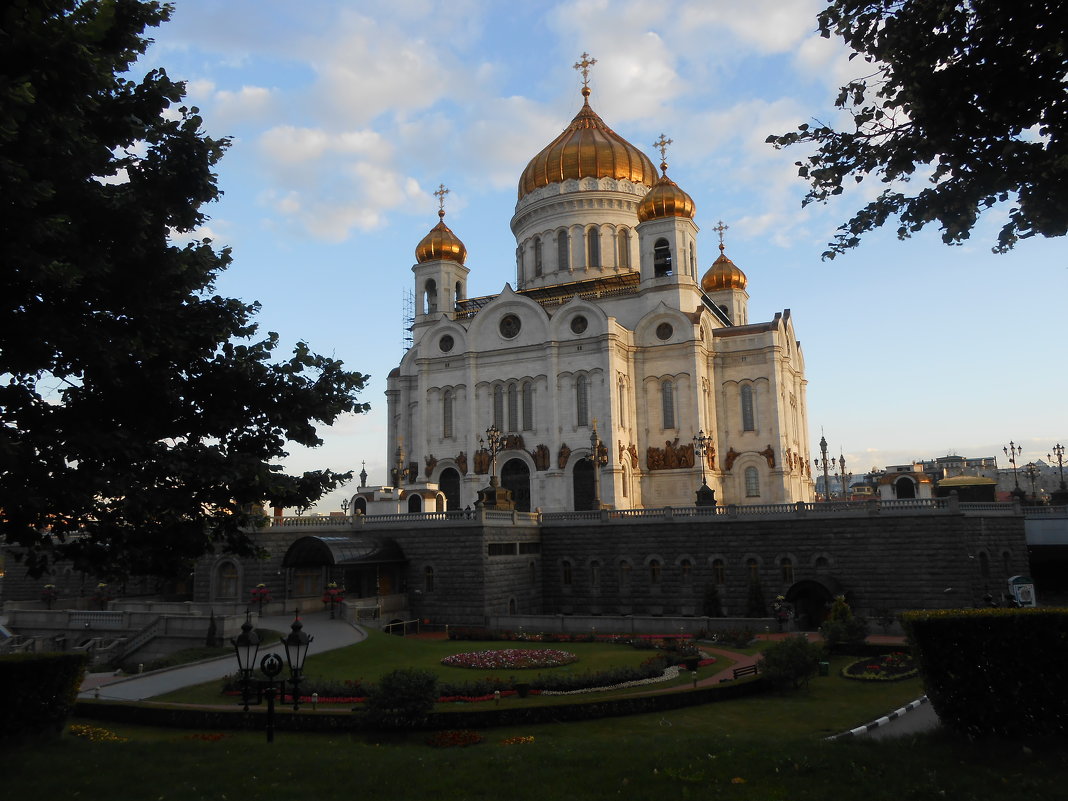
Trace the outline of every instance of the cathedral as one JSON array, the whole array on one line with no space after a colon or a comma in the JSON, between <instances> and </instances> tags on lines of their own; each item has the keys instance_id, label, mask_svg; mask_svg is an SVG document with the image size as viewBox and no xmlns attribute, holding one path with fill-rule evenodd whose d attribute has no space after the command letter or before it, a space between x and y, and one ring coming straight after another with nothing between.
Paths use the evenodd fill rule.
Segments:
<instances>
[{"instance_id":1,"label":"cathedral","mask_svg":"<svg viewBox=\"0 0 1068 801\"><path fill-rule=\"evenodd\" d=\"M725 254L723 223L718 225L719 255L707 270L701 269L694 201L667 174L666 149L672 140L659 137L660 169L642 151L611 130L590 105L589 58L582 56L582 107L564 131L532 158L520 176L512 229L517 242L515 283L488 297L467 297L467 247L444 222L445 187L439 188L439 222L416 247L412 345L388 379L388 464L393 465L391 499L407 499L406 511L447 511L475 506L488 482L509 490L516 510L553 512L602 508L627 509L693 505L699 487L706 504L778 504L812 500L803 357L789 309L762 323L748 320L747 276ZM354 496L355 508L365 512L374 492Z\"/></svg>"}]
</instances>

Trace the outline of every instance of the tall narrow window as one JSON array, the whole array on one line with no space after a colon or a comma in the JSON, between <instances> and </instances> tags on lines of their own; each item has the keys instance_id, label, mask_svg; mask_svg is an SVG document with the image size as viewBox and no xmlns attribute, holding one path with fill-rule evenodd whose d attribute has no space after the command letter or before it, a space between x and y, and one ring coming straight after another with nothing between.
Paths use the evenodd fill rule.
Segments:
<instances>
[{"instance_id":1,"label":"tall narrow window","mask_svg":"<svg viewBox=\"0 0 1068 801\"><path fill-rule=\"evenodd\" d=\"M432 279L428 279L425 284L425 314L434 314L437 310L437 291L436 282Z\"/></svg>"},{"instance_id":2,"label":"tall narrow window","mask_svg":"<svg viewBox=\"0 0 1068 801\"><path fill-rule=\"evenodd\" d=\"M690 276L696 278L696 260L694 243L689 243L689 272Z\"/></svg>"},{"instance_id":3,"label":"tall narrow window","mask_svg":"<svg viewBox=\"0 0 1068 801\"><path fill-rule=\"evenodd\" d=\"M793 583L794 579L794 570L793 563L789 557L782 558L780 563L782 584L789 585Z\"/></svg>"},{"instance_id":4,"label":"tall narrow window","mask_svg":"<svg viewBox=\"0 0 1068 801\"><path fill-rule=\"evenodd\" d=\"M630 269L630 233L628 229L624 228L618 231L617 235L618 265L620 269Z\"/></svg>"},{"instance_id":5,"label":"tall narrow window","mask_svg":"<svg viewBox=\"0 0 1068 801\"><path fill-rule=\"evenodd\" d=\"M725 563L723 559L714 559L712 566L713 582L716 584L721 585L725 584Z\"/></svg>"},{"instance_id":6,"label":"tall narrow window","mask_svg":"<svg viewBox=\"0 0 1068 801\"><path fill-rule=\"evenodd\" d=\"M458 301L464 300L464 288L462 282L457 281L455 285L455 300Z\"/></svg>"},{"instance_id":7,"label":"tall narrow window","mask_svg":"<svg viewBox=\"0 0 1068 801\"><path fill-rule=\"evenodd\" d=\"M493 389L493 425L499 430L504 430L504 393L503 386L498 384Z\"/></svg>"},{"instance_id":8,"label":"tall narrow window","mask_svg":"<svg viewBox=\"0 0 1068 801\"><path fill-rule=\"evenodd\" d=\"M619 412L619 425L626 428L626 384L624 378L620 375L617 385L618 402Z\"/></svg>"},{"instance_id":9,"label":"tall narrow window","mask_svg":"<svg viewBox=\"0 0 1068 801\"><path fill-rule=\"evenodd\" d=\"M760 497L759 476L757 468L753 467L747 467L744 473L746 497Z\"/></svg>"},{"instance_id":10,"label":"tall narrow window","mask_svg":"<svg viewBox=\"0 0 1068 801\"><path fill-rule=\"evenodd\" d=\"M624 560L619 565L619 581L621 589L629 589L632 567L629 561Z\"/></svg>"},{"instance_id":11,"label":"tall narrow window","mask_svg":"<svg viewBox=\"0 0 1068 801\"><path fill-rule=\"evenodd\" d=\"M759 582L759 562L754 558L749 558L746 562L747 570L750 583L754 583Z\"/></svg>"},{"instance_id":12,"label":"tall narrow window","mask_svg":"<svg viewBox=\"0 0 1068 801\"><path fill-rule=\"evenodd\" d=\"M600 230L592 226L587 232L587 267L591 268L600 266L601 261L600 248Z\"/></svg>"},{"instance_id":13,"label":"tall narrow window","mask_svg":"<svg viewBox=\"0 0 1068 801\"><path fill-rule=\"evenodd\" d=\"M663 427L665 429L673 429L676 427L675 422L675 413L674 386L673 382L669 380L664 380L661 385L661 392Z\"/></svg>"},{"instance_id":14,"label":"tall narrow window","mask_svg":"<svg viewBox=\"0 0 1068 801\"><path fill-rule=\"evenodd\" d=\"M600 584L600 577L601 565L599 561L592 561L590 564L590 583L592 587L598 587Z\"/></svg>"},{"instance_id":15,"label":"tall narrow window","mask_svg":"<svg viewBox=\"0 0 1068 801\"><path fill-rule=\"evenodd\" d=\"M654 277L666 276L672 274L672 258L670 246L666 239L661 238L654 243L653 256Z\"/></svg>"},{"instance_id":16,"label":"tall narrow window","mask_svg":"<svg viewBox=\"0 0 1068 801\"><path fill-rule=\"evenodd\" d=\"M543 272L542 249L542 241L540 237L534 239L534 272L536 277L540 277Z\"/></svg>"},{"instance_id":17,"label":"tall narrow window","mask_svg":"<svg viewBox=\"0 0 1068 801\"><path fill-rule=\"evenodd\" d=\"M453 393L451 389L444 392L442 403L442 434L443 438L453 438Z\"/></svg>"},{"instance_id":18,"label":"tall narrow window","mask_svg":"<svg viewBox=\"0 0 1068 801\"><path fill-rule=\"evenodd\" d=\"M755 431L755 417L753 391L752 385L747 385L742 386L740 393L741 401L742 423L743 431Z\"/></svg>"},{"instance_id":19,"label":"tall narrow window","mask_svg":"<svg viewBox=\"0 0 1068 801\"><path fill-rule=\"evenodd\" d=\"M507 431L512 432L517 431L519 422L518 415L518 389L515 383L508 385L507 392L508 418L508 427Z\"/></svg>"},{"instance_id":20,"label":"tall narrow window","mask_svg":"<svg viewBox=\"0 0 1068 801\"><path fill-rule=\"evenodd\" d=\"M522 427L524 431L532 431L534 428L534 386L532 381L527 381L523 383L522 392Z\"/></svg>"},{"instance_id":21,"label":"tall narrow window","mask_svg":"<svg viewBox=\"0 0 1068 801\"><path fill-rule=\"evenodd\" d=\"M428 565L424 570L424 592L430 593L434 591L434 568Z\"/></svg>"},{"instance_id":22,"label":"tall narrow window","mask_svg":"<svg viewBox=\"0 0 1068 801\"><path fill-rule=\"evenodd\" d=\"M692 581L692 576L693 564L691 560L687 559L683 559L680 563L680 579L683 586L689 586Z\"/></svg>"},{"instance_id":23,"label":"tall narrow window","mask_svg":"<svg viewBox=\"0 0 1068 801\"><path fill-rule=\"evenodd\" d=\"M576 378L575 385L576 409L576 425L581 427L588 425L589 414L588 401L588 378L584 375L580 375Z\"/></svg>"},{"instance_id":24,"label":"tall narrow window","mask_svg":"<svg viewBox=\"0 0 1068 801\"><path fill-rule=\"evenodd\" d=\"M567 229L560 229L557 233L557 269L560 271L565 271L569 269L570 265L569 239Z\"/></svg>"},{"instance_id":25,"label":"tall narrow window","mask_svg":"<svg viewBox=\"0 0 1068 801\"><path fill-rule=\"evenodd\" d=\"M660 584L662 573L662 567L659 560L654 559L649 562L649 570L650 582L652 585L656 585Z\"/></svg>"}]
</instances>

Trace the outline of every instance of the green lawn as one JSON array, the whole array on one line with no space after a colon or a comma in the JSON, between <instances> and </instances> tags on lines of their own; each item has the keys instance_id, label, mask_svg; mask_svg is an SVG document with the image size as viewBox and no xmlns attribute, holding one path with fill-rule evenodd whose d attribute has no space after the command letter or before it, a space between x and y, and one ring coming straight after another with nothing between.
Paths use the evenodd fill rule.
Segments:
<instances>
[{"instance_id":1,"label":"green lawn","mask_svg":"<svg viewBox=\"0 0 1068 801\"><path fill-rule=\"evenodd\" d=\"M108 727L128 742L95 742L67 735L54 744L16 749L5 758L5 791L12 797L152 800L269 798L276 801L374 796L399 801L430 799L660 799L738 799L758 801L897 801L949 798L973 801L1052 801L1063 798L1063 777L1068 774L1068 749L1037 743L976 743L944 734L912 737L896 741L824 741L823 735L853 727L893 709L921 692L915 680L895 684L849 681L831 673L797 694L774 694L665 713L586 722L485 730L482 744L460 749L431 748L424 733L377 735L299 735L279 731L275 744L267 746L261 733L224 733L216 742L194 738L204 732ZM534 737L531 744L502 745L504 739L517 736Z\"/></svg>"}]
</instances>

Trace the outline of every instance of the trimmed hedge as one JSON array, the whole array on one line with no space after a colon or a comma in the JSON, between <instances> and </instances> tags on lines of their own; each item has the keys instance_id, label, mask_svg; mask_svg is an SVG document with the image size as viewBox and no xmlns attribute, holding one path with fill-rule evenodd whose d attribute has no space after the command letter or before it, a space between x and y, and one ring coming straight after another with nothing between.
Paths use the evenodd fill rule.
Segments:
<instances>
[{"instance_id":1,"label":"trimmed hedge","mask_svg":"<svg viewBox=\"0 0 1068 801\"><path fill-rule=\"evenodd\" d=\"M45 653L41 654L14 654L0 657L0 740L25 740L59 735L72 711L86 666L86 656L81 653Z\"/></svg>"},{"instance_id":2,"label":"trimmed hedge","mask_svg":"<svg viewBox=\"0 0 1068 801\"><path fill-rule=\"evenodd\" d=\"M927 695L943 724L972 736L996 736L1020 738L1068 735L1068 608L1005 609L1001 608L907 612L901 618L915 647Z\"/></svg>"},{"instance_id":3,"label":"trimmed hedge","mask_svg":"<svg viewBox=\"0 0 1068 801\"><path fill-rule=\"evenodd\" d=\"M623 697L598 701L557 705L537 705L497 708L472 709L468 704L457 704L455 708L431 713L419 728L435 730L462 728L484 728L584 720L665 711L754 695L765 691L770 687L761 677L687 691ZM265 729L263 708L246 713L237 705L227 708L79 700L74 713L81 718L140 725L159 726L210 731L240 729ZM306 704L297 714L285 706L276 709L276 728L280 730L318 732L371 730L375 728L362 713L311 710Z\"/></svg>"}]
</instances>

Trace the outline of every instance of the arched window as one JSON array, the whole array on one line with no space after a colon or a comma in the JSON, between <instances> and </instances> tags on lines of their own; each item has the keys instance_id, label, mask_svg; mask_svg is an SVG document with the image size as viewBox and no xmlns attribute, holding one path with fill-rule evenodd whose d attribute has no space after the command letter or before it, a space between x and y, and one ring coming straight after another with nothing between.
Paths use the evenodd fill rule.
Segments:
<instances>
[{"instance_id":1,"label":"arched window","mask_svg":"<svg viewBox=\"0 0 1068 801\"><path fill-rule=\"evenodd\" d=\"M689 272L690 276L696 278L696 260L694 243L689 243Z\"/></svg>"},{"instance_id":2,"label":"arched window","mask_svg":"<svg viewBox=\"0 0 1068 801\"><path fill-rule=\"evenodd\" d=\"M755 583L759 582L759 562L754 558L750 558L746 561L746 565L748 577L750 583Z\"/></svg>"},{"instance_id":3,"label":"arched window","mask_svg":"<svg viewBox=\"0 0 1068 801\"><path fill-rule=\"evenodd\" d=\"M780 560L780 563L782 584L787 585L792 584L794 580L794 569L793 564L790 558L785 557Z\"/></svg>"},{"instance_id":4,"label":"arched window","mask_svg":"<svg viewBox=\"0 0 1068 801\"><path fill-rule=\"evenodd\" d=\"M693 562L688 559L683 559L680 563L680 577L682 585L689 586L692 581Z\"/></svg>"},{"instance_id":5,"label":"arched window","mask_svg":"<svg viewBox=\"0 0 1068 801\"><path fill-rule=\"evenodd\" d=\"M519 419L518 410L518 387L514 383L508 385L507 392L508 418L508 427L507 431L513 432L518 430Z\"/></svg>"},{"instance_id":6,"label":"arched window","mask_svg":"<svg viewBox=\"0 0 1068 801\"><path fill-rule=\"evenodd\" d=\"M756 467L747 467L744 472L746 497L760 497L759 474Z\"/></svg>"},{"instance_id":7,"label":"arched window","mask_svg":"<svg viewBox=\"0 0 1068 801\"><path fill-rule=\"evenodd\" d=\"M666 276L672 274L672 256L670 246L666 239L661 238L654 243L653 258L654 277Z\"/></svg>"},{"instance_id":8,"label":"arched window","mask_svg":"<svg viewBox=\"0 0 1068 801\"><path fill-rule=\"evenodd\" d=\"M571 586L573 578L572 566L571 562L566 560L561 563L562 575L562 582L563 586Z\"/></svg>"},{"instance_id":9,"label":"arched window","mask_svg":"<svg viewBox=\"0 0 1068 801\"><path fill-rule=\"evenodd\" d=\"M523 383L522 392L522 403L523 407L522 424L523 431L532 431L534 428L534 386L532 381L527 381Z\"/></svg>"},{"instance_id":10,"label":"arched window","mask_svg":"<svg viewBox=\"0 0 1068 801\"><path fill-rule=\"evenodd\" d=\"M619 581L621 590L629 589L632 569L632 567L629 561L624 560L619 565Z\"/></svg>"},{"instance_id":11,"label":"arched window","mask_svg":"<svg viewBox=\"0 0 1068 801\"><path fill-rule=\"evenodd\" d=\"M600 231L596 227L592 227L587 230L587 267L596 267L601 265Z\"/></svg>"},{"instance_id":12,"label":"arched window","mask_svg":"<svg viewBox=\"0 0 1068 801\"><path fill-rule=\"evenodd\" d=\"M493 389L493 425L499 430L504 430L504 391L503 386L498 384Z\"/></svg>"},{"instance_id":13,"label":"arched window","mask_svg":"<svg viewBox=\"0 0 1068 801\"><path fill-rule=\"evenodd\" d=\"M649 569L650 583L653 585L657 585L661 582L662 574L662 566L659 560L654 559L649 561Z\"/></svg>"},{"instance_id":14,"label":"arched window","mask_svg":"<svg viewBox=\"0 0 1068 801\"><path fill-rule=\"evenodd\" d=\"M453 412L454 398L452 390L445 390L442 400L442 434L443 438L453 438Z\"/></svg>"},{"instance_id":15,"label":"arched window","mask_svg":"<svg viewBox=\"0 0 1068 801\"><path fill-rule=\"evenodd\" d=\"M723 559L715 559L712 564L713 582L718 585L722 585L725 584L725 563Z\"/></svg>"},{"instance_id":16,"label":"arched window","mask_svg":"<svg viewBox=\"0 0 1068 801\"><path fill-rule=\"evenodd\" d=\"M829 560L824 556L819 556L815 561L815 568L818 573L826 572L829 568Z\"/></svg>"},{"instance_id":17,"label":"arched window","mask_svg":"<svg viewBox=\"0 0 1068 801\"><path fill-rule=\"evenodd\" d=\"M424 569L424 592L429 593L434 592L434 569L430 566L426 566Z\"/></svg>"},{"instance_id":18,"label":"arched window","mask_svg":"<svg viewBox=\"0 0 1068 801\"><path fill-rule=\"evenodd\" d=\"M570 265L570 258L569 237L566 229L560 229L557 233L557 269L560 271L565 271L569 269Z\"/></svg>"},{"instance_id":19,"label":"arched window","mask_svg":"<svg viewBox=\"0 0 1068 801\"><path fill-rule=\"evenodd\" d=\"M601 565L599 561L592 561L590 564L590 583L592 587L598 587L600 584Z\"/></svg>"},{"instance_id":20,"label":"arched window","mask_svg":"<svg viewBox=\"0 0 1068 801\"><path fill-rule=\"evenodd\" d=\"M670 380L664 380L661 384L661 394L663 429L673 429L676 427L674 383Z\"/></svg>"},{"instance_id":21,"label":"arched window","mask_svg":"<svg viewBox=\"0 0 1068 801\"><path fill-rule=\"evenodd\" d=\"M575 381L576 415L576 425L580 427L588 425L589 414L588 401L588 378L584 375L578 375Z\"/></svg>"},{"instance_id":22,"label":"arched window","mask_svg":"<svg viewBox=\"0 0 1068 801\"><path fill-rule=\"evenodd\" d=\"M534 271L536 277L540 277L543 272L542 249L542 242L540 237L536 237L534 240Z\"/></svg>"},{"instance_id":23,"label":"arched window","mask_svg":"<svg viewBox=\"0 0 1068 801\"><path fill-rule=\"evenodd\" d=\"M753 392L752 386L747 384L742 386L740 392L741 403L742 423L743 431L755 431L755 414Z\"/></svg>"},{"instance_id":24,"label":"arched window","mask_svg":"<svg viewBox=\"0 0 1068 801\"><path fill-rule=\"evenodd\" d=\"M424 289L425 291L425 314L434 314L437 310L437 289L435 279L428 279L425 283Z\"/></svg>"},{"instance_id":25,"label":"arched window","mask_svg":"<svg viewBox=\"0 0 1068 801\"><path fill-rule=\"evenodd\" d=\"M620 376L617 383L617 389L620 426L626 427L626 383L624 377Z\"/></svg>"},{"instance_id":26,"label":"arched window","mask_svg":"<svg viewBox=\"0 0 1068 801\"><path fill-rule=\"evenodd\" d=\"M239 587L239 573L237 567L233 561L227 561L220 564L217 570L217 591L216 596L218 600L237 599Z\"/></svg>"},{"instance_id":27,"label":"arched window","mask_svg":"<svg viewBox=\"0 0 1068 801\"><path fill-rule=\"evenodd\" d=\"M455 300L458 301L465 299L464 296L464 290L462 282L457 281L455 285Z\"/></svg>"},{"instance_id":28,"label":"arched window","mask_svg":"<svg viewBox=\"0 0 1068 801\"><path fill-rule=\"evenodd\" d=\"M620 269L630 269L630 234L629 229L621 228L617 234L617 262Z\"/></svg>"}]
</instances>

